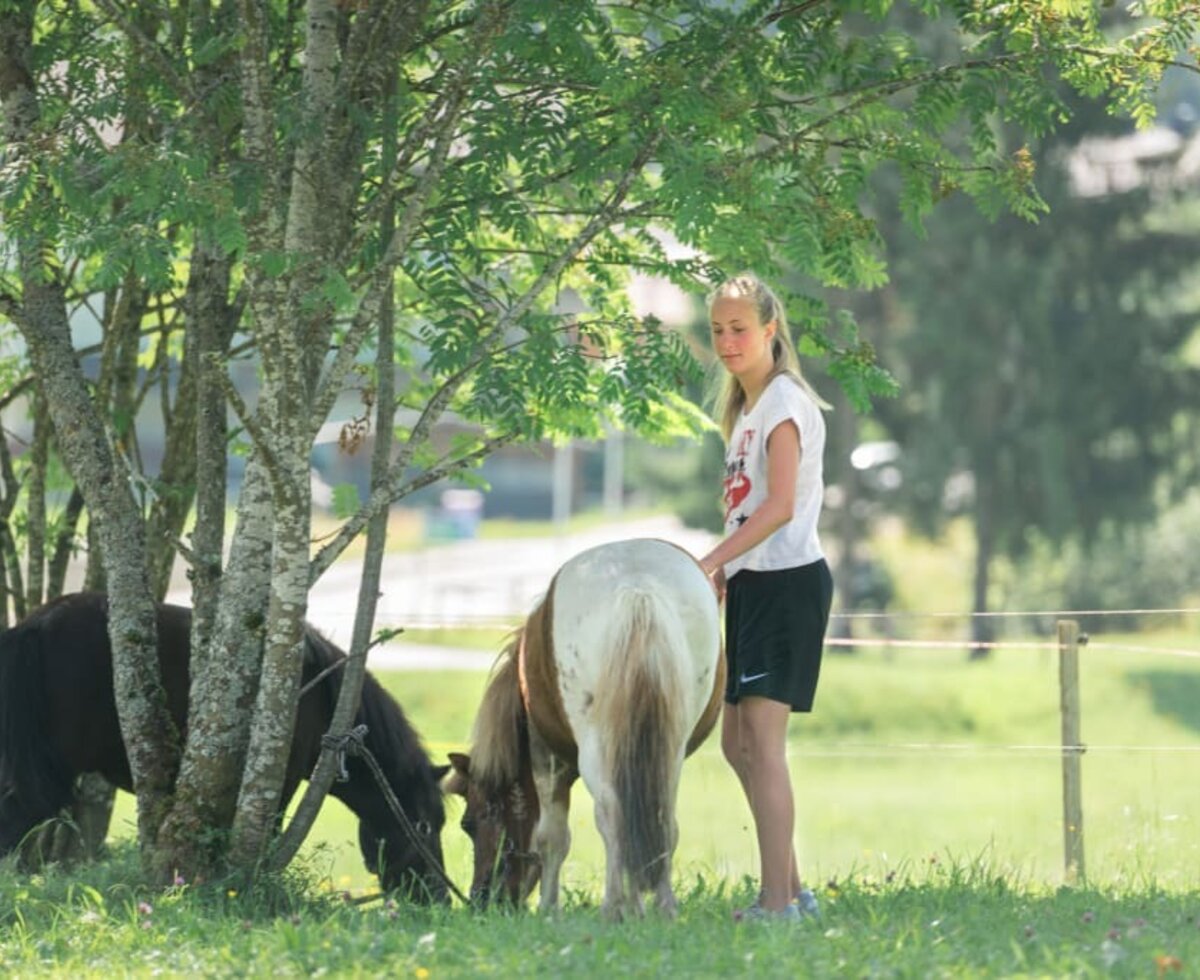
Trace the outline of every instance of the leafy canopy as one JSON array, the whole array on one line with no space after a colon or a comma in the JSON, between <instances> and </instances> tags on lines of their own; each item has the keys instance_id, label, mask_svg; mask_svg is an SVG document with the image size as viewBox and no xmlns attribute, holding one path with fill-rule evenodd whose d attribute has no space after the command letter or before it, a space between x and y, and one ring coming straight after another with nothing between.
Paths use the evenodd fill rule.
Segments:
<instances>
[{"instance_id":1,"label":"leafy canopy","mask_svg":"<svg viewBox=\"0 0 1200 980\"><path fill-rule=\"evenodd\" d=\"M1127 5L1141 17L1130 34L1110 35L1103 4L1042 0L1001 3L913 2L912 13L955 34L956 57L935 56L921 38L886 28L891 2L582 2L428 3L398 32L384 3L339 4L338 88L327 116L306 115L305 16L277 0L265 5L274 171L245 145L246 79L234 69L247 24L230 5L168 3L135 16L119 4L38 4L33 58L42 113L35 135L6 149L0 180L4 311L15 316L22 302L15 243L25 235L50 243L44 274L66 277L79 298L133 281L167 301L181 296L195 243L209 240L237 261L236 286L250 273L270 279L309 275L307 310L326 319L332 345L365 343L351 328L375 275L393 270L402 324L395 360L409 370L402 401L416 409L456 377L451 407L490 430L531 438L554 432L597 436L603 416L652 433L696 425L695 416L667 396L699 371L681 336L633 313L624 288L634 271L663 276L694 293L745 266L787 283L803 353L820 357L858 405L894 386L852 324L816 298L818 287L874 288L888 278L870 176L884 166L900 173L900 212L916 228L939 199L963 192L991 215L1005 209L1032 220L1044 211L1029 152L1002 139L1002 122L1035 137L1066 121L1059 80L1144 124L1153 116L1152 94L1166 64L1187 57L1197 15L1192 4L1153 1ZM350 146L321 159L330 233L316 254L254 237L264 209L286 207L272 190L290 185L297 148L322 136ZM414 220L401 254L390 254L377 224L386 210ZM386 96L355 101L354 76L393 69ZM32 6L4 0L3 12Z\"/></svg>"}]
</instances>

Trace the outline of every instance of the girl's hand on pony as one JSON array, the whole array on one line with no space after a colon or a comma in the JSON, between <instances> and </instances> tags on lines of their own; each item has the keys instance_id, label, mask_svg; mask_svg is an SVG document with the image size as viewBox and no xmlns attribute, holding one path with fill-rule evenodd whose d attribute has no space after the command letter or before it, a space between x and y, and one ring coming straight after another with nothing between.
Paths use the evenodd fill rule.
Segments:
<instances>
[{"instance_id":1,"label":"girl's hand on pony","mask_svg":"<svg viewBox=\"0 0 1200 980\"><path fill-rule=\"evenodd\" d=\"M723 565L716 565L715 567L706 559L700 561L700 565L712 584L719 603L724 601L725 592L727 583Z\"/></svg>"}]
</instances>

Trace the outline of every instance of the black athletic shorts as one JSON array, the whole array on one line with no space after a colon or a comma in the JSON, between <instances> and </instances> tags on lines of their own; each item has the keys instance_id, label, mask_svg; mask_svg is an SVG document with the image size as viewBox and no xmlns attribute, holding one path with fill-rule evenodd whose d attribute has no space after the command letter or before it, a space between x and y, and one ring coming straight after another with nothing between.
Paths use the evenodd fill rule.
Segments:
<instances>
[{"instance_id":1,"label":"black athletic shorts","mask_svg":"<svg viewBox=\"0 0 1200 980\"><path fill-rule=\"evenodd\" d=\"M822 559L808 565L776 571L739 570L727 584L725 612L725 647L728 667L725 702L736 705L742 697L759 696L790 705L793 712L811 712L820 670L824 637L832 601L833 581L827 563Z\"/></svg>"}]
</instances>

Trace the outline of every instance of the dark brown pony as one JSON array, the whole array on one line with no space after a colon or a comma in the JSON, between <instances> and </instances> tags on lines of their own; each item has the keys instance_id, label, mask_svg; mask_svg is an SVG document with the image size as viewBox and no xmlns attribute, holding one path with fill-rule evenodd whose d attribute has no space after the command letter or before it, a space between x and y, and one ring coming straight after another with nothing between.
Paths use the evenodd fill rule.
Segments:
<instances>
[{"instance_id":1,"label":"dark brown pony","mask_svg":"<svg viewBox=\"0 0 1200 980\"><path fill-rule=\"evenodd\" d=\"M73 804L77 775L96 771L116 786L131 791L132 782L114 700L106 595L77 592L46 605L0 636L0 856L11 852L33 828ZM394 699L368 673L355 723L368 726L365 743L415 827L427 851L442 864L440 834L445 818L439 780L447 769L432 767L417 734ZM359 844L367 869L379 874L384 889L399 889L417 901L446 901L446 886L393 815L364 760L348 758L349 781L335 782L330 792L360 817ZM334 669L301 698L282 797L283 807L316 764L340 688L341 671ZM159 661L170 710L181 731L186 729L189 676L191 610L163 604L158 609ZM307 630L303 674L305 684L345 655L310 626Z\"/></svg>"},{"instance_id":2,"label":"dark brown pony","mask_svg":"<svg viewBox=\"0 0 1200 980\"><path fill-rule=\"evenodd\" d=\"M605 914L613 918L642 913L641 892L653 890L658 907L669 916L676 910L669 872L676 843L675 802L683 760L708 736L719 714L724 684L717 601L710 581L692 556L663 540L639 539L598 546L569 560L553 579L547 594L501 656L477 713L471 755L451 754L454 771L445 787L467 799L461 826L474 842L475 860L472 899L486 904L496 890L511 903L521 904L541 878L540 908L547 910L557 905L559 873L570 843L567 815L571 786L581 774L595 802L596 822L606 848Z\"/></svg>"}]
</instances>

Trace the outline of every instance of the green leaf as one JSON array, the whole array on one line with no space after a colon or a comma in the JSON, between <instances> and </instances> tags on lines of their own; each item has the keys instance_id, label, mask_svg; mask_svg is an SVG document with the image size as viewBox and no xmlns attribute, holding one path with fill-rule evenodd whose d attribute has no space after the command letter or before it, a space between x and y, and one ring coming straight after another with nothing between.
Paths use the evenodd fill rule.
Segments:
<instances>
[{"instance_id":1,"label":"green leaf","mask_svg":"<svg viewBox=\"0 0 1200 980\"><path fill-rule=\"evenodd\" d=\"M339 520L346 520L357 514L361 507L361 499L357 485L352 483L341 483L333 486L332 497L332 511Z\"/></svg>"}]
</instances>

